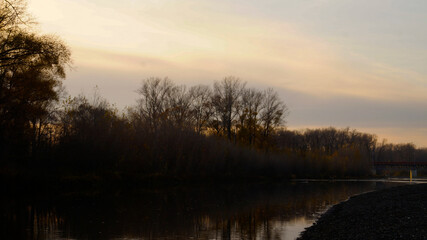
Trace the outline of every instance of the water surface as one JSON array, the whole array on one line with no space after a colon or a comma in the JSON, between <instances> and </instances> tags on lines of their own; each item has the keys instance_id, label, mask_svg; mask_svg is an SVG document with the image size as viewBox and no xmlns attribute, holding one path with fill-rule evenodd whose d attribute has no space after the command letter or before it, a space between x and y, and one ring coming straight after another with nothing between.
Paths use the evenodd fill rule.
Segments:
<instances>
[{"instance_id":1,"label":"water surface","mask_svg":"<svg viewBox=\"0 0 427 240\"><path fill-rule=\"evenodd\" d=\"M353 195L404 183L397 183L378 181L299 181L280 184L258 184L215 187L180 187L140 190L129 192L114 191L85 194L81 193L31 194L24 196L14 193L4 193L1 199L0 239L109 239L284 239L295 239L305 227L310 226L318 216L330 206L347 199Z\"/></svg>"}]
</instances>

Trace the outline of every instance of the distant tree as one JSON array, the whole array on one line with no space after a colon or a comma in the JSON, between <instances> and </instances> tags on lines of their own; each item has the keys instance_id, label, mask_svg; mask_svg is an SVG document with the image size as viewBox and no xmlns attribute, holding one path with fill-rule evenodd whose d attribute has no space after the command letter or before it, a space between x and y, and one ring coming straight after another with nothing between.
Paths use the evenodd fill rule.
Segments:
<instances>
[{"instance_id":1,"label":"distant tree","mask_svg":"<svg viewBox=\"0 0 427 240\"><path fill-rule=\"evenodd\" d=\"M5 153L6 149L10 150L16 147L19 148L14 152L27 153L35 147L34 141L38 139L36 135L40 134L46 123L49 113L49 109L59 98L61 90L61 81L65 76L65 68L70 62L70 50L56 37L34 33L31 28L32 23L26 13L25 1L15 0L2 0L0 4L0 152Z\"/></svg>"},{"instance_id":2,"label":"distant tree","mask_svg":"<svg viewBox=\"0 0 427 240\"><path fill-rule=\"evenodd\" d=\"M167 112L170 107L171 101L170 102L171 95L175 91L176 86L167 78L162 79L153 77L147 79L142 82L142 86L137 91L140 96L139 100L133 115L140 119L144 125L146 125L151 132L154 132L159 129L160 125L166 121L169 117Z\"/></svg>"},{"instance_id":3,"label":"distant tree","mask_svg":"<svg viewBox=\"0 0 427 240\"><path fill-rule=\"evenodd\" d=\"M239 115L239 124L238 126L240 138L242 141L246 142L250 145L253 145L256 141L261 129L261 122L260 116L262 111L263 103L265 96L262 92L254 89L244 89L241 96L241 101Z\"/></svg>"},{"instance_id":4,"label":"distant tree","mask_svg":"<svg viewBox=\"0 0 427 240\"><path fill-rule=\"evenodd\" d=\"M185 85L180 86L172 87L168 100L168 109L166 109L169 121L174 127L183 129L184 128L190 128L193 126L191 112L192 99L190 93L187 89Z\"/></svg>"},{"instance_id":5,"label":"distant tree","mask_svg":"<svg viewBox=\"0 0 427 240\"><path fill-rule=\"evenodd\" d=\"M80 95L76 97L69 98L64 102L62 110L59 115L59 137L58 155L59 161L66 160L79 167L83 170L88 170L95 171L98 169L112 168L117 165L119 160L123 159L124 153L129 147L130 136L128 124L126 120L118 116L117 110L96 93L91 101L84 96Z\"/></svg>"},{"instance_id":6,"label":"distant tree","mask_svg":"<svg viewBox=\"0 0 427 240\"><path fill-rule=\"evenodd\" d=\"M212 105L211 101L212 95L212 90L208 86L202 85L198 85L190 88L189 93L191 100L191 113L193 120L194 127L197 133L200 134L207 129L210 120L213 113Z\"/></svg>"},{"instance_id":7,"label":"distant tree","mask_svg":"<svg viewBox=\"0 0 427 240\"><path fill-rule=\"evenodd\" d=\"M406 143L408 144L401 144L395 145L395 150L397 153L398 151L399 161L403 161L407 162L410 161L414 161L415 152L416 148L414 144L410 143Z\"/></svg>"},{"instance_id":8,"label":"distant tree","mask_svg":"<svg viewBox=\"0 0 427 240\"><path fill-rule=\"evenodd\" d=\"M270 88L264 92L264 96L261 107L262 107L262 111L260 115L261 120L263 129L263 136L267 139L269 139L270 135L274 132L276 127L280 126L285 123L285 118L288 113L288 108L278 96L277 92Z\"/></svg>"},{"instance_id":9,"label":"distant tree","mask_svg":"<svg viewBox=\"0 0 427 240\"><path fill-rule=\"evenodd\" d=\"M216 82L214 84L212 100L212 105L214 109L217 118L220 124L222 132L225 134L230 141L232 138L232 130L234 121L236 120L238 115L239 101L242 93L245 87L246 83L235 77L229 76L230 77L225 77L222 81Z\"/></svg>"},{"instance_id":10,"label":"distant tree","mask_svg":"<svg viewBox=\"0 0 427 240\"><path fill-rule=\"evenodd\" d=\"M419 161L417 162L422 161L427 162L427 148L420 148L415 151L414 158L415 158L414 161Z\"/></svg>"}]
</instances>

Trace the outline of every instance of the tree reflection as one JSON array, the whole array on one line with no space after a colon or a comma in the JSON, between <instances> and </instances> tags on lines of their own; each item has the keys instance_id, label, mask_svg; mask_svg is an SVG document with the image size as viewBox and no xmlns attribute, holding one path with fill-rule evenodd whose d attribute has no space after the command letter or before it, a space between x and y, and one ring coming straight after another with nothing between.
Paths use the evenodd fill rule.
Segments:
<instances>
[{"instance_id":1,"label":"tree reflection","mask_svg":"<svg viewBox=\"0 0 427 240\"><path fill-rule=\"evenodd\" d=\"M281 239L284 229L276 226L286 225L297 219L310 221L315 219L317 213L325 209L325 207L343 200L352 195L375 189L375 182L314 182L312 183L292 183L273 185L261 184L253 186L235 186L203 188L187 188L181 187L173 188L140 190L136 193L99 194L91 195L62 193L56 196L34 195L24 197L11 194L2 199L2 213L1 221L2 239L70 239L119 239L128 238L151 239L186 239L190 238L201 239Z\"/></svg>"}]
</instances>

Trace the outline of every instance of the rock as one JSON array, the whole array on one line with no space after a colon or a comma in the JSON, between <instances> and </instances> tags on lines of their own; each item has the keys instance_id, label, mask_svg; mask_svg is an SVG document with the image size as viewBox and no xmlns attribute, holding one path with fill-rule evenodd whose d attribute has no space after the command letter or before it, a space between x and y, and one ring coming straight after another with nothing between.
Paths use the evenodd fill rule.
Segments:
<instances>
[{"instance_id":1,"label":"rock","mask_svg":"<svg viewBox=\"0 0 427 240\"><path fill-rule=\"evenodd\" d=\"M315 239L420 239L427 239L427 184L416 184L397 187L364 194L353 197L347 201L336 205L320 217L314 225L304 231L298 239L302 240Z\"/></svg>"}]
</instances>

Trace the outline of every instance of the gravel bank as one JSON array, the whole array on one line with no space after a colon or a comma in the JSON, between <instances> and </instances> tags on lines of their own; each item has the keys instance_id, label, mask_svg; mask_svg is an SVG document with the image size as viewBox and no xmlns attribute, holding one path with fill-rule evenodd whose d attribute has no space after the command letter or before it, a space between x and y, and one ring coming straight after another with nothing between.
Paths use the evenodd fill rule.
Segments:
<instances>
[{"instance_id":1,"label":"gravel bank","mask_svg":"<svg viewBox=\"0 0 427 240\"><path fill-rule=\"evenodd\" d=\"M388 239L418 239L427 240L427 184L412 184L368 193L352 197L347 201L334 206L328 211L312 226L308 228L301 235L300 240L319 239Z\"/></svg>"}]
</instances>

